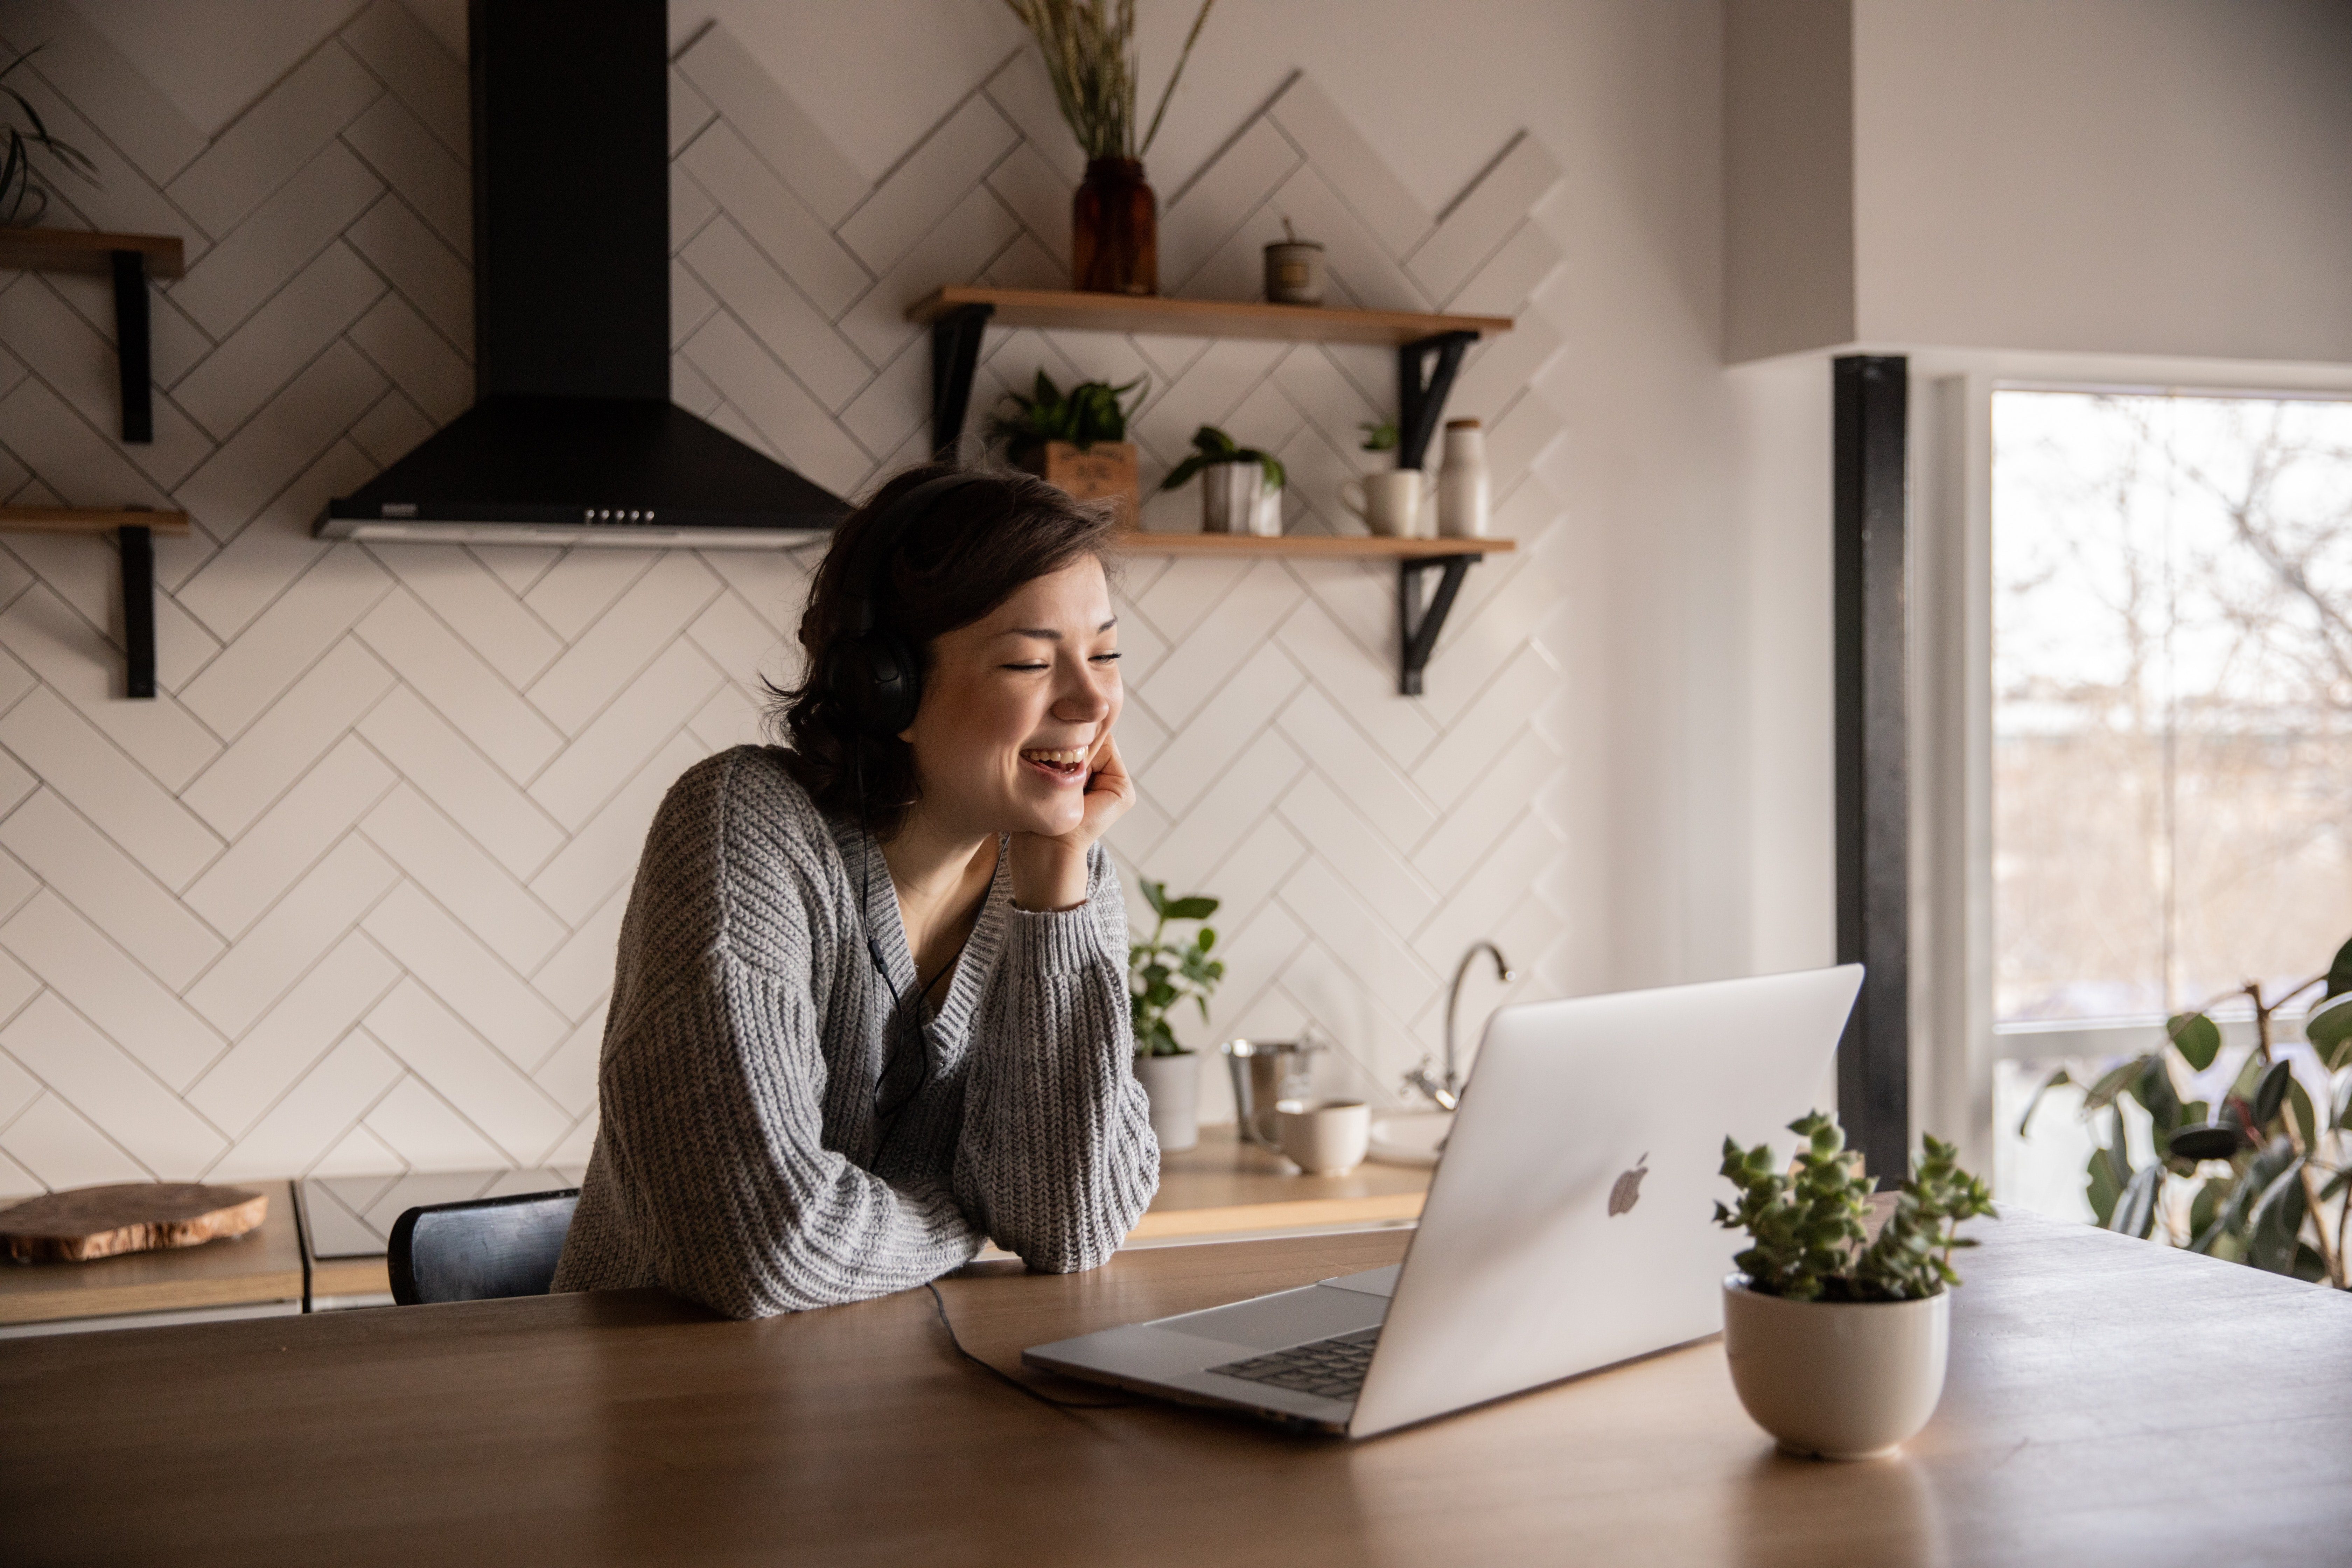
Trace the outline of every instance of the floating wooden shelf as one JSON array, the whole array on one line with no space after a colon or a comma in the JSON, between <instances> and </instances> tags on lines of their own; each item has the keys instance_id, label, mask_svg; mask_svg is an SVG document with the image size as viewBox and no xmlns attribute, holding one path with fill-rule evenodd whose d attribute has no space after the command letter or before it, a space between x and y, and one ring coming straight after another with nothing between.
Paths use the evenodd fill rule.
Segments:
<instances>
[{"instance_id":1,"label":"floating wooden shelf","mask_svg":"<svg viewBox=\"0 0 2352 1568\"><path fill-rule=\"evenodd\" d=\"M105 274L112 271L114 253L128 250L141 254L143 272L155 278L177 278L184 275L184 242L179 237L43 228L0 228L0 268L31 270L68 270Z\"/></svg>"},{"instance_id":2,"label":"floating wooden shelf","mask_svg":"<svg viewBox=\"0 0 2352 1568\"><path fill-rule=\"evenodd\" d=\"M125 658L125 696L137 700L155 697L155 667L152 536L157 532L184 536L191 531L188 514L179 510L152 510L134 508L99 509L0 506L0 531L99 534L113 531L119 543Z\"/></svg>"},{"instance_id":3,"label":"floating wooden shelf","mask_svg":"<svg viewBox=\"0 0 2352 1568\"><path fill-rule=\"evenodd\" d=\"M159 534L186 535L191 530L187 512L175 510L149 510L132 508L116 509L54 508L0 506L0 531L81 532L107 532L124 527L142 527Z\"/></svg>"},{"instance_id":4,"label":"floating wooden shelf","mask_svg":"<svg viewBox=\"0 0 2352 1568\"><path fill-rule=\"evenodd\" d=\"M929 324L969 306L988 306L992 325L1009 327L1039 327L1191 336L1363 343L1396 347L1456 331L1488 337L1509 331L1515 323L1508 318L1339 309L1259 302L1128 296L1099 293L948 286L907 308L908 321Z\"/></svg>"},{"instance_id":5,"label":"floating wooden shelf","mask_svg":"<svg viewBox=\"0 0 2352 1568\"><path fill-rule=\"evenodd\" d=\"M1395 538L1373 536L1286 535L1273 537L1202 533L1129 531L1118 535L1119 548L1129 554L1180 556L1281 556L1333 559L1374 559L1427 562L1513 552L1517 542L1506 539Z\"/></svg>"}]
</instances>

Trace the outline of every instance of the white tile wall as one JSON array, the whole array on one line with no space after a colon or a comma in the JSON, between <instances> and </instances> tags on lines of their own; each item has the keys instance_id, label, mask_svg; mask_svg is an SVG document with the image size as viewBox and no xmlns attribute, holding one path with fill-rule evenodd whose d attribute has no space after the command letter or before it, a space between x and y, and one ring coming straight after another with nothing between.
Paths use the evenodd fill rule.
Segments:
<instances>
[{"instance_id":1,"label":"white tile wall","mask_svg":"<svg viewBox=\"0 0 2352 1568\"><path fill-rule=\"evenodd\" d=\"M806 561L782 556L320 544L316 514L471 398L465 71L398 0L374 0L209 142L98 34L56 0L0 0L0 39L51 45L23 75L43 113L100 160L103 187L66 186L56 221L182 233L193 265L155 296L156 443L115 444L110 300L99 280L0 272L0 499L182 505L197 531L158 545L161 698L119 700L112 559L88 540L0 538L0 1191L111 1179L534 1167L583 1161L594 1129L594 1061L625 891L649 813L682 767L756 732L760 676L786 676ZM1196 1044L1318 1021L1342 1042L1332 1086L1381 1095L1437 1038L1444 980L1466 941L1498 936L1538 994L1563 983L1566 919L1544 893L1565 847L1546 805L1566 766L1538 721L1566 679L1538 635L1564 580L1544 541L1560 509L1534 470L1560 419L1528 386L1562 343L1537 300L1560 256L1530 215L1560 179L1542 147L1519 138L1440 215L1427 212L1311 81L1297 77L1202 169L1163 184L1162 279L1172 293L1254 294L1258 248L1287 217L1327 243L1341 302L1517 312L1520 331L1472 354L1452 412L1487 419L1502 511L1523 551L1475 571L1422 700L1394 695L1393 576L1348 563L1133 561L1124 584L1129 744L1144 798L1115 835L1127 870L1222 895L1230 978ZM844 494L924 455L929 345L901 308L943 280L1060 284L1076 159L1029 57L1014 57L870 184L722 28L691 42L672 73L677 398ZM1345 530L1335 485L1365 464L1354 427L1393 405L1391 359L1380 350L993 331L975 405L1034 374L1151 378L1137 432L1155 480L1204 421L1280 452L1294 531ZM1192 497L1152 500L1151 525L1190 527Z\"/></svg>"}]
</instances>

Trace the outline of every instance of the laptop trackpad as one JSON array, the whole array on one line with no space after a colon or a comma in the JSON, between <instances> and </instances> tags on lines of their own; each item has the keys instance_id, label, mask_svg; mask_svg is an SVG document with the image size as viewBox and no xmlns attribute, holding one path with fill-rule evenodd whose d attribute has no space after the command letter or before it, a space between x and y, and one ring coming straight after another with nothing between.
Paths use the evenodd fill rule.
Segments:
<instances>
[{"instance_id":1,"label":"laptop trackpad","mask_svg":"<svg viewBox=\"0 0 2352 1568\"><path fill-rule=\"evenodd\" d=\"M1155 1326L1263 1350L1276 1349L1379 1325L1383 1321L1388 1304L1385 1297L1316 1284L1223 1307L1159 1321Z\"/></svg>"}]
</instances>

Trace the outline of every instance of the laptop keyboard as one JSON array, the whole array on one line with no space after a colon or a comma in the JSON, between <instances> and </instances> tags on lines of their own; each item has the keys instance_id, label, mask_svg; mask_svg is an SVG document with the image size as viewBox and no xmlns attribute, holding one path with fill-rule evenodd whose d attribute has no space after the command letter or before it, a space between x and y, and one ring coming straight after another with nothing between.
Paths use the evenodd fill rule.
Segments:
<instances>
[{"instance_id":1,"label":"laptop keyboard","mask_svg":"<svg viewBox=\"0 0 2352 1568\"><path fill-rule=\"evenodd\" d=\"M1360 1392L1373 1354L1381 1329L1374 1327L1206 1369L1214 1373L1326 1397L1351 1400Z\"/></svg>"}]
</instances>

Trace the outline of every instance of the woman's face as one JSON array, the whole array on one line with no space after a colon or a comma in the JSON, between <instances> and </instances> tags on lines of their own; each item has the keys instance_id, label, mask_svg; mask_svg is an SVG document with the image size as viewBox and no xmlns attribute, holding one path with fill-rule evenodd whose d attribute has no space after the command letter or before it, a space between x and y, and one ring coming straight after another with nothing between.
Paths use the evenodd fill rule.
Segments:
<instances>
[{"instance_id":1,"label":"woman's face","mask_svg":"<svg viewBox=\"0 0 2352 1568\"><path fill-rule=\"evenodd\" d=\"M1087 556L1059 571L1030 581L983 619L937 637L915 722L901 737L912 745L923 816L958 836L1024 832L1057 837L1077 828L1084 813L1084 794L1097 748L1111 730L1122 705L1115 621L1104 571L1097 558Z\"/></svg>"}]
</instances>

